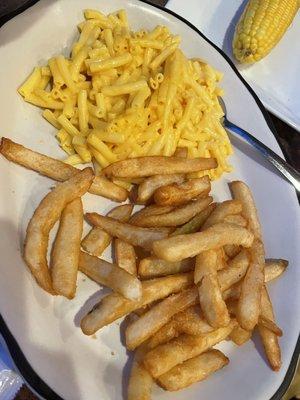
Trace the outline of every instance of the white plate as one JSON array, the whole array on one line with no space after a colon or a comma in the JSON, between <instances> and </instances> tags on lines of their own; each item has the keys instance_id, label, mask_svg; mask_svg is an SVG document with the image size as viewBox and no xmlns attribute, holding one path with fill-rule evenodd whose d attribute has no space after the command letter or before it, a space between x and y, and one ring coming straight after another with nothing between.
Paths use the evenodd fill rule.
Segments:
<instances>
[{"instance_id":1,"label":"white plate","mask_svg":"<svg viewBox=\"0 0 300 400\"><path fill-rule=\"evenodd\" d=\"M29 365L58 395L67 400L120 400L125 389L129 363L125 348L121 345L119 321L101 330L95 339L83 335L78 325L81 316L107 291L79 275L77 297L71 301L48 295L37 286L24 264L21 254L25 229L35 207L53 184L50 180L0 158L0 217L2 234L0 244L0 311L4 321L0 325L18 367L29 382L40 393L44 393L44 385L38 385L32 377ZM16 93L16 89L36 64L40 64L53 55L67 50L77 34L76 25L82 18L82 8L98 8L106 13L123 7L127 10L130 22L134 29L143 27L152 28L158 24L164 24L182 37L182 47L188 56L201 56L225 73L223 85L230 119L252 132L274 150L281 154L280 150L266 121L263 108L219 51L210 44L194 30L171 14L135 0L87 0L83 4L81 0L66 0L48 1L44 0L11 21L1 28L0 43L0 58L3 64L0 79L1 94L0 111L1 133L34 149L58 158L64 156L58 147L51 128L42 118L40 110L24 102ZM154 389L153 399L172 400L186 399L195 400L199 398L212 399L220 398L234 400L267 400L276 392L285 377L296 345L300 322L300 293L298 289L300 281L300 257L299 250L300 224L295 191L252 151L235 139L236 151L232 161L236 171L214 184L214 192L217 199L229 198L227 182L234 179L243 179L253 189L263 226L267 256L288 258L291 264L286 274L279 280L270 284L270 292L273 299L279 325L284 329L285 334L281 341L283 365L279 373L275 373L270 370L259 347L251 341L241 348L228 344L221 345L231 361L230 365L205 382L178 393L167 393L158 388ZM87 194L84 198L85 211L106 212L111 205L108 201ZM29 364L25 364L13 340L14 336ZM47 399L58 399L52 393Z\"/></svg>"},{"instance_id":2,"label":"white plate","mask_svg":"<svg viewBox=\"0 0 300 400\"><path fill-rule=\"evenodd\" d=\"M253 88L267 109L299 131L300 131L300 98L299 94L300 88L300 43L299 39L300 33L300 13L298 13L290 27L278 45L274 48L270 54L258 63L250 66L243 66L236 64L238 69L242 75ZM231 47L234 29L247 1L243 0L200 0L189 0L185 3L181 0L169 0L166 7L174 11L188 20L198 28L205 35L224 51L235 63Z\"/></svg>"}]
</instances>

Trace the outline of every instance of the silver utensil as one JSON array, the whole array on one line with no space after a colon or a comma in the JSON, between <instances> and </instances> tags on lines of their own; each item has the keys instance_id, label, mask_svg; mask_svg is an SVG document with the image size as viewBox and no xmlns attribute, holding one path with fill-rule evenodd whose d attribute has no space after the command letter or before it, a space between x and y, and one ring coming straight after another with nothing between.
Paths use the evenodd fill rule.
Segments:
<instances>
[{"instance_id":1,"label":"silver utensil","mask_svg":"<svg viewBox=\"0 0 300 400\"><path fill-rule=\"evenodd\" d=\"M283 159L279 156L273 151L248 132L236 125L231 122L227 119L226 107L224 102L222 98L219 98L219 102L224 112L224 116L223 123L224 127L235 133L244 139L256 149L292 184L299 193L300 191L300 173Z\"/></svg>"}]
</instances>

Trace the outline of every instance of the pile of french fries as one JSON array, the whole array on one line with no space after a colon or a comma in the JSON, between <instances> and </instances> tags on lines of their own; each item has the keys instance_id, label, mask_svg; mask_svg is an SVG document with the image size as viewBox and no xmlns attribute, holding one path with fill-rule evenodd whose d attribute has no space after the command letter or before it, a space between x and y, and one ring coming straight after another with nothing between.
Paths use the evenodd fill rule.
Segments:
<instances>
[{"instance_id":1,"label":"pile of french fries","mask_svg":"<svg viewBox=\"0 0 300 400\"><path fill-rule=\"evenodd\" d=\"M211 183L207 176L190 179L187 174L215 167L214 159L186 159L186 153L182 148L172 157L143 157L119 161L103 169L100 176L95 176L91 168L80 170L30 150L2 137L0 152L8 159L61 182L41 201L28 225L24 251L24 258L38 284L51 294L62 295L70 299L75 296L77 272L81 272L91 279L112 289L112 293L104 297L81 321L81 328L84 334L93 335L103 327L122 317L129 318L125 333L127 348L135 353L128 389L128 400L149 400L154 383L169 391L179 390L204 379L228 364L228 358L213 346L230 338L237 346L247 342L257 328L271 367L275 372L281 367L281 355L278 338L283 333L276 323L266 283L282 275L289 262L279 259L266 259L260 223L252 195L247 185L240 181L229 183L233 199L216 204L210 195ZM87 191L120 201L126 200L128 192L118 196L112 178L134 179L137 183L130 196L131 202L114 208L105 216L88 212L85 217L93 227L82 240L83 219L84 215L81 198ZM50 271L46 255L50 230L59 219L60 225L52 249ZM114 242L115 265L100 258L103 252L112 242ZM134 205L142 205L139 210L133 213Z\"/></svg>"}]
</instances>

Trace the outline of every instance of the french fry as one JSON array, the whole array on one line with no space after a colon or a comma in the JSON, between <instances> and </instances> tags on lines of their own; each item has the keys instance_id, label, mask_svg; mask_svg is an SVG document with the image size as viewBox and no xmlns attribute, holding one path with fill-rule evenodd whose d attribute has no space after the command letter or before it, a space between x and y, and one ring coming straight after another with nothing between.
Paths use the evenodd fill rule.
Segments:
<instances>
[{"instance_id":1,"label":"french fry","mask_svg":"<svg viewBox=\"0 0 300 400\"><path fill-rule=\"evenodd\" d=\"M208 195L208 197L192 201L187 204L177 208L165 214L153 215L149 215L139 219L139 221L135 220L135 224L139 226L147 227L176 226L184 224L208 206L212 201L212 197Z\"/></svg>"},{"instance_id":2,"label":"french fry","mask_svg":"<svg viewBox=\"0 0 300 400\"><path fill-rule=\"evenodd\" d=\"M188 154L188 149L185 147L178 147L175 152L174 155L174 157L187 158Z\"/></svg>"},{"instance_id":3,"label":"french fry","mask_svg":"<svg viewBox=\"0 0 300 400\"><path fill-rule=\"evenodd\" d=\"M208 175L200 178L190 179L180 184L176 183L171 184L163 186L157 189L154 193L154 200L156 204L163 205L171 205L178 206L186 203L200 196L208 195L211 188L210 181Z\"/></svg>"},{"instance_id":4,"label":"french fry","mask_svg":"<svg viewBox=\"0 0 300 400\"><path fill-rule=\"evenodd\" d=\"M157 205L153 204L155 205L150 205L146 207L145 207L133 214L129 221L130 223L134 225L138 225L139 221L141 221L147 216L158 215L168 213L174 209L174 207L170 206L161 206Z\"/></svg>"},{"instance_id":5,"label":"french fry","mask_svg":"<svg viewBox=\"0 0 300 400\"><path fill-rule=\"evenodd\" d=\"M259 240L255 240L250 250L251 261L244 279L241 285L241 293L238 304L237 311L237 320L241 327L249 331L253 330L258 321L260 313L261 293L264 281L264 266L265 262L263 245Z\"/></svg>"},{"instance_id":6,"label":"french fry","mask_svg":"<svg viewBox=\"0 0 300 400\"><path fill-rule=\"evenodd\" d=\"M172 234L171 232L171 236L173 236L192 233L199 231L203 224L215 208L217 204L213 203L209 205L209 206L199 213L189 221L185 224L177 228L176 229Z\"/></svg>"},{"instance_id":7,"label":"french fry","mask_svg":"<svg viewBox=\"0 0 300 400\"><path fill-rule=\"evenodd\" d=\"M200 336L195 336L184 334L174 339L167 343L158 346L147 353L144 358L144 365L154 378L158 377L170 370L177 365L180 364L189 359L197 356L203 353L216 344L225 339L226 339L236 325L236 321L233 320L225 327L220 328L216 330Z\"/></svg>"},{"instance_id":8,"label":"french fry","mask_svg":"<svg viewBox=\"0 0 300 400\"><path fill-rule=\"evenodd\" d=\"M265 315L261 314L259 318L258 325L260 325L266 328L272 332L277 336L281 337L283 334L282 330L277 325L274 321L266 317Z\"/></svg>"},{"instance_id":9,"label":"french fry","mask_svg":"<svg viewBox=\"0 0 300 400\"><path fill-rule=\"evenodd\" d=\"M52 249L51 266L51 271L53 288L56 293L64 296L70 299L75 296L80 247L80 243L83 227L83 208L81 199L78 198L67 204L62 212L60 222L59 229Z\"/></svg>"},{"instance_id":10,"label":"french fry","mask_svg":"<svg viewBox=\"0 0 300 400\"><path fill-rule=\"evenodd\" d=\"M86 168L63 183L58 185L44 197L35 211L28 225L26 234L24 250L24 259L39 285L45 290L52 294L55 294L53 288L50 274L47 262L47 252L49 233L51 229L58 220L62 212L66 205L75 199L82 196L89 188L94 177L93 172L91 168Z\"/></svg>"},{"instance_id":11,"label":"french fry","mask_svg":"<svg viewBox=\"0 0 300 400\"><path fill-rule=\"evenodd\" d=\"M232 215L228 215L224 218L224 222L236 224L243 227L247 227L247 220L242 216L238 214L234 214Z\"/></svg>"},{"instance_id":12,"label":"french fry","mask_svg":"<svg viewBox=\"0 0 300 400\"><path fill-rule=\"evenodd\" d=\"M153 156L149 156L147 157L142 157L134 158L118 161L108 166L102 170L102 173L107 176L128 178L145 177L163 174L183 174L216 168L218 164L214 158L202 158L186 159L175 157Z\"/></svg>"},{"instance_id":13,"label":"french fry","mask_svg":"<svg viewBox=\"0 0 300 400\"><path fill-rule=\"evenodd\" d=\"M196 303L198 296L196 288L188 289L180 293L172 295L155 305L137 320L127 327L125 334L126 338L126 345L129 350L132 350L144 342L149 338L171 319L173 315Z\"/></svg>"},{"instance_id":14,"label":"french fry","mask_svg":"<svg viewBox=\"0 0 300 400\"><path fill-rule=\"evenodd\" d=\"M288 261L283 259L266 259L265 262L265 282L267 282L276 278L280 276L286 269L288 265Z\"/></svg>"},{"instance_id":15,"label":"french fry","mask_svg":"<svg viewBox=\"0 0 300 400\"><path fill-rule=\"evenodd\" d=\"M135 275L137 275L136 256L134 247L130 244L120 239L115 239L115 252L116 262L120 268L125 270L126 271L130 274Z\"/></svg>"},{"instance_id":16,"label":"french fry","mask_svg":"<svg viewBox=\"0 0 300 400\"><path fill-rule=\"evenodd\" d=\"M135 301L140 301L142 294L142 286L140 281L135 277L126 271L113 264L99 258L80 251L79 264L79 270L96 282L111 288L116 292L121 294L126 298Z\"/></svg>"},{"instance_id":17,"label":"french fry","mask_svg":"<svg viewBox=\"0 0 300 400\"><path fill-rule=\"evenodd\" d=\"M173 293L177 293L191 286L193 282L193 276L189 273L154 279L142 282L142 298L138 301L131 301L116 293L113 293L103 298L81 321L81 330L87 335L91 335L104 326L124 316L129 313L155 301L166 297Z\"/></svg>"},{"instance_id":18,"label":"french fry","mask_svg":"<svg viewBox=\"0 0 300 400\"><path fill-rule=\"evenodd\" d=\"M198 288L200 305L205 317L209 324L215 328L226 326L230 320L228 311L225 303L223 299L217 275L217 253L213 250L208 250L197 255L196 259L194 277L194 281Z\"/></svg>"},{"instance_id":19,"label":"french fry","mask_svg":"<svg viewBox=\"0 0 300 400\"><path fill-rule=\"evenodd\" d=\"M202 230L204 230L213 225L224 221L224 219L230 215L239 214L241 213L242 209L242 205L240 201L236 200L228 200L221 203L217 204L216 208L213 211L202 226Z\"/></svg>"},{"instance_id":20,"label":"french fry","mask_svg":"<svg viewBox=\"0 0 300 400\"><path fill-rule=\"evenodd\" d=\"M147 342L147 346L151 349L155 348L156 347L161 344L168 342L172 339L178 336L179 336L180 332L178 328L178 325L174 316L171 320L159 329L155 334L151 336Z\"/></svg>"},{"instance_id":21,"label":"french fry","mask_svg":"<svg viewBox=\"0 0 300 400\"><path fill-rule=\"evenodd\" d=\"M215 249L215 251L217 255L217 260L216 267L217 271L219 271L223 269L227 268L227 257L224 251L223 247L219 247L221 248Z\"/></svg>"},{"instance_id":22,"label":"french fry","mask_svg":"<svg viewBox=\"0 0 300 400\"><path fill-rule=\"evenodd\" d=\"M137 203L140 204L144 204L148 202L152 197L155 191L160 187L171 184L175 183L179 184L184 182L185 178L185 174L176 174L170 173L172 174L157 175L151 176L147 178L140 184L138 188Z\"/></svg>"},{"instance_id":23,"label":"french fry","mask_svg":"<svg viewBox=\"0 0 300 400\"><path fill-rule=\"evenodd\" d=\"M207 379L210 375L219 370L229 363L229 359L224 354L218 350L213 349L187 360L181 364L174 367L164 374L158 377L158 382L165 390L172 391L176 391L189 386L194 383Z\"/></svg>"},{"instance_id":24,"label":"french fry","mask_svg":"<svg viewBox=\"0 0 300 400\"><path fill-rule=\"evenodd\" d=\"M100 228L93 227L90 231L84 238L81 243L82 248L89 253L96 256L101 256L103 252L108 246L111 242L112 238L109 234ZM127 222L129 219L133 209L133 205L129 204L118 206L114 208L109 212L108 212L107 216L113 218L122 222Z\"/></svg>"},{"instance_id":25,"label":"french fry","mask_svg":"<svg viewBox=\"0 0 300 400\"><path fill-rule=\"evenodd\" d=\"M235 344L239 346L245 343L250 339L252 335L252 331L248 331L244 329L239 325L237 324L238 325L234 328L229 336L229 337Z\"/></svg>"},{"instance_id":26,"label":"french fry","mask_svg":"<svg viewBox=\"0 0 300 400\"><path fill-rule=\"evenodd\" d=\"M241 251L241 247L237 245L226 245L222 248L224 248L225 253L229 258L233 258Z\"/></svg>"},{"instance_id":27,"label":"french fry","mask_svg":"<svg viewBox=\"0 0 300 400\"><path fill-rule=\"evenodd\" d=\"M158 257L170 261L179 261L185 258L192 257L206 250L215 249L223 246L227 244L232 244L241 245L244 247L251 247L254 236L249 230L234 224L219 223L212 226L204 231L190 234L173 236L165 239L154 241L153 248L154 254Z\"/></svg>"},{"instance_id":28,"label":"french fry","mask_svg":"<svg viewBox=\"0 0 300 400\"><path fill-rule=\"evenodd\" d=\"M148 257L141 260L138 267L138 272L140 277L144 279L147 278L151 278L173 274L186 272L191 270L194 266L194 259L189 258L182 260L178 262L170 262L151 256L153 257Z\"/></svg>"},{"instance_id":29,"label":"french fry","mask_svg":"<svg viewBox=\"0 0 300 400\"><path fill-rule=\"evenodd\" d=\"M153 242L167 237L169 233L169 229L155 229L139 227L125 223L123 223L111 218L102 216L96 213L87 213L86 216L89 222L94 225L101 228L105 231L112 236L126 241L134 246L139 246L147 250L151 250Z\"/></svg>"},{"instance_id":30,"label":"french fry","mask_svg":"<svg viewBox=\"0 0 300 400\"><path fill-rule=\"evenodd\" d=\"M245 275L247 271L249 264L250 258L249 260L249 255L247 251L243 249L233 259L228 262L228 267L223 269L218 272L218 278L221 290L224 291L242 279Z\"/></svg>"},{"instance_id":31,"label":"french fry","mask_svg":"<svg viewBox=\"0 0 300 400\"><path fill-rule=\"evenodd\" d=\"M259 220L257 211L252 194L248 186L244 182L240 181L235 181L230 183L230 188L234 199L239 200L242 204L243 208L242 211L242 215L248 222L248 227L253 233L256 239L262 239L261 226Z\"/></svg>"},{"instance_id":32,"label":"french fry","mask_svg":"<svg viewBox=\"0 0 300 400\"><path fill-rule=\"evenodd\" d=\"M151 400L151 393L152 387L154 382L152 377L146 369L143 364L142 359L145 351L142 347L137 349L135 353L130 375L127 392L127 400Z\"/></svg>"},{"instance_id":33,"label":"french fry","mask_svg":"<svg viewBox=\"0 0 300 400\"><path fill-rule=\"evenodd\" d=\"M262 341L265 351L267 357L271 367L274 371L278 371L280 369L282 361L281 360L281 352L280 347L278 342L278 338L276 334L261 324L258 324L258 331ZM261 299L261 316L265 317L274 322L274 315L272 305L265 285L262 290Z\"/></svg>"},{"instance_id":34,"label":"french fry","mask_svg":"<svg viewBox=\"0 0 300 400\"><path fill-rule=\"evenodd\" d=\"M62 182L69 179L80 171L74 167L63 162L31 150L7 138L2 137L0 148L0 153L9 160L13 162L35 171L43 175L58 181ZM92 185L90 186L89 191L94 194L99 195L118 202L124 202L128 197L128 192L124 189L114 184L103 176L95 176Z\"/></svg>"}]
</instances>

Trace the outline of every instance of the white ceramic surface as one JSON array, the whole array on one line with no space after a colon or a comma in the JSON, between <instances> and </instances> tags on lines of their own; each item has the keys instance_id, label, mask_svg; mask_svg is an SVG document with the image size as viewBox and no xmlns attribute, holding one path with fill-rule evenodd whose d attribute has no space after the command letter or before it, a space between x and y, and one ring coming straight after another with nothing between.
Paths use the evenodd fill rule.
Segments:
<instances>
[{"instance_id":1,"label":"white ceramic surface","mask_svg":"<svg viewBox=\"0 0 300 400\"><path fill-rule=\"evenodd\" d=\"M121 400L126 386L129 362L126 352L120 341L119 321L103 329L93 338L84 336L79 327L80 318L107 291L79 274L77 296L72 301L50 296L38 287L27 270L21 257L21 252L25 229L35 207L53 184L50 180L0 158L0 227L1 231L0 252L0 312L31 366L52 389L66 400ZM97 8L106 13L123 7L127 10L130 22L134 29L143 27L152 28L158 24L168 25L172 31L182 36L182 47L188 56L201 56L225 73L223 84L226 94L225 98L231 120L252 132L274 150L281 154L278 146L256 102L240 79L221 55L193 30L175 17L146 4L133 0L86 0L83 5L82 0L42 0L37 5L18 16L0 29L0 58L2 62L0 80L0 118L1 134L51 156L62 158L63 154L58 147L51 127L42 119L40 110L24 102L15 91L36 63L41 64L52 55L67 51L77 34L76 25L82 18L81 8ZM267 256L288 258L291 266L281 280L269 284L279 325L284 329L284 336L281 340L283 365L279 373L272 372L266 363L257 340L248 342L242 349L225 342L221 347L230 358L230 365L205 382L178 393L167 393L158 388L154 389L153 399L167 400L196 399L265 400L270 398L280 386L289 365L299 332L300 318L300 293L298 289L300 281L300 255L299 250L300 224L297 201L293 188L280 177L256 154L236 138L233 142L236 149L232 161L235 171L212 186L217 200L230 197L226 182L235 179L242 179L250 185L254 194L263 226ZM92 195L84 195L84 211L106 212L111 206L110 202Z\"/></svg>"},{"instance_id":2,"label":"white ceramic surface","mask_svg":"<svg viewBox=\"0 0 300 400\"><path fill-rule=\"evenodd\" d=\"M299 94L300 88L300 43L299 39L300 33L300 13L299 11L292 24L280 42L270 54L258 63L250 66L243 66L236 64L240 72L255 91L266 108L299 131L300 131L300 98ZM169 0L166 7L174 11L188 20L195 25L198 29L218 46L235 62L232 53L231 45L234 29L243 9L248 0L188 0L186 3L181 0Z\"/></svg>"}]
</instances>

